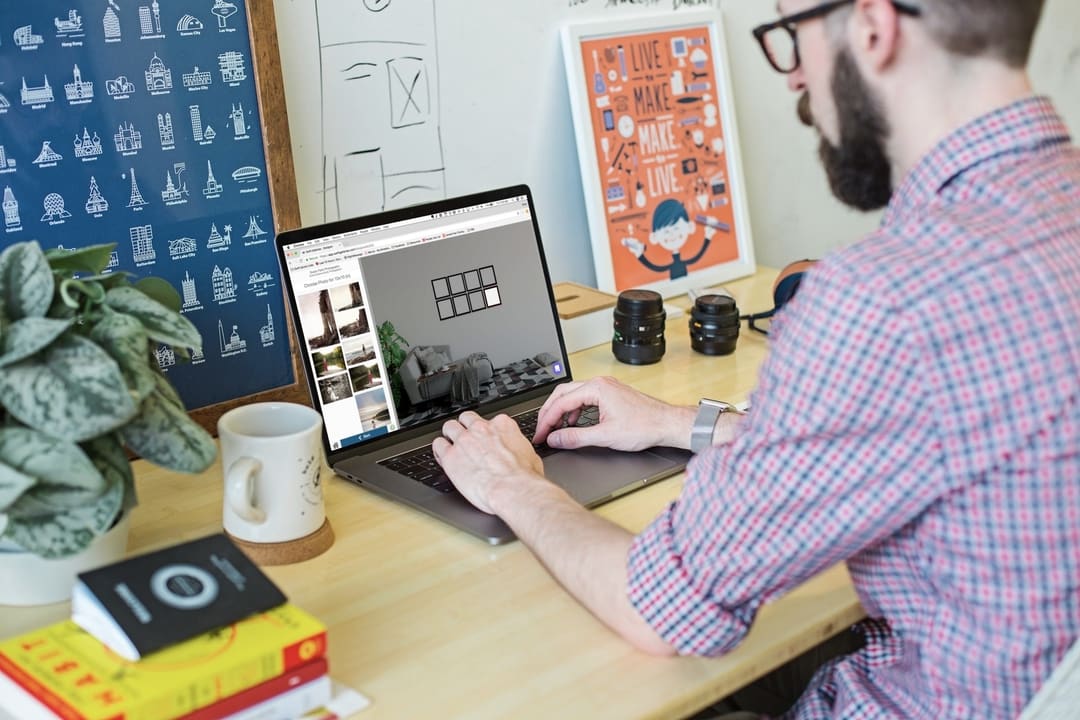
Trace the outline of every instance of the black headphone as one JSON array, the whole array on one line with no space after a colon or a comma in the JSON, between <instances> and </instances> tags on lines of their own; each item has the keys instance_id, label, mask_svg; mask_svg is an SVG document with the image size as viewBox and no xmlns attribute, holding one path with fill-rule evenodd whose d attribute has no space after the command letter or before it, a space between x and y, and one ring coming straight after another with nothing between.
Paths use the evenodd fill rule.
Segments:
<instances>
[{"instance_id":1,"label":"black headphone","mask_svg":"<svg viewBox=\"0 0 1080 720\"><path fill-rule=\"evenodd\" d=\"M787 264L780 272L774 282L773 289L774 307L767 311L741 316L748 321L751 330L767 335L769 331L756 325L756 321L770 319L788 302L794 297L802 281L804 274L818 261L809 259L805 259Z\"/></svg>"}]
</instances>

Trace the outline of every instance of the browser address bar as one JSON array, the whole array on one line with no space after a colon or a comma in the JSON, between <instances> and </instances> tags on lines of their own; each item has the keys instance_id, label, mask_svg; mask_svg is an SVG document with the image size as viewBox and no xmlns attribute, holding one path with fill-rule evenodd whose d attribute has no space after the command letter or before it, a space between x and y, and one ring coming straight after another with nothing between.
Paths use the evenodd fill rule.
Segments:
<instances>
[{"instance_id":1,"label":"browser address bar","mask_svg":"<svg viewBox=\"0 0 1080 720\"><path fill-rule=\"evenodd\" d=\"M518 209L477 218L466 219L436 228L412 231L404 234L395 234L379 240L364 242L354 247L348 247L343 251L340 245L347 245L352 238L346 238L321 252L303 258L304 265L332 256L336 259L344 260L371 255L468 233L506 224L515 220L523 220L529 217L528 210Z\"/></svg>"},{"instance_id":2,"label":"browser address bar","mask_svg":"<svg viewBox=\"0 0 1080 720\"><path fill-rule=\"evenodd\" d=\"M347 256L365 256L463 234L506 224L516 219L523 219L528 216L525 210L514 210L478 218L469 219L436 228L415 231L364 244L356 248L356 252L349 252Z\"/></svg>"}]
</instances>

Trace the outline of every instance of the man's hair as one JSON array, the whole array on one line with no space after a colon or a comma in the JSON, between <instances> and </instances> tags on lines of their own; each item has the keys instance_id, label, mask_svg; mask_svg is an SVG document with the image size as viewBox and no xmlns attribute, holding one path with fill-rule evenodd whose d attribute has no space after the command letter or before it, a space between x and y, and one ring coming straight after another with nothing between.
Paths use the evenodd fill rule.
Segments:
<instances>
[{"instance_id":1,"label":"man's hair","mask_svg":"<svg viewBox=\"0 0 1080 720\"><path fill-rule=\"evenodd\" d=\"M918 5L922 10L921 22L925 24L930 35L948 51L961 56L973 56L988 55L1002 60L1012 67L1022 67L1026 65L1034 36L1045 0L919 0Z\"/></svg>"},{"instance_id":2,"label":"man's hair","mask_svg":"<svg viewBox=\"0 0 1080 720\"><path fill-rule=\"evenodd\" d=\"M1024 67L1027 63L1034 36L1045 0L907 0L907 4L919 8L921 15L915 21L923 24L930 36L946 51L964 57L987 56L996 58L1015 68ZM850 15L850 9L830 16L830 30L834 38L843 38L843 24Z\"/></svg>"}]
</instances>

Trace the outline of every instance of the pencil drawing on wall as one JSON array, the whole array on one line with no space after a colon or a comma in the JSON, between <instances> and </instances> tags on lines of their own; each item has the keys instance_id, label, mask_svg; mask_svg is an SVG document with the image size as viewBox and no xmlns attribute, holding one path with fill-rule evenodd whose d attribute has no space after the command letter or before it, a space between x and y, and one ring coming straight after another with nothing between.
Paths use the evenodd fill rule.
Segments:
<instances>
[{"instance_id":1,"label":"pencil drawing on wall","mask_svg":"<svg viewBox=\"0 0 1080 720\"><path fill-rule=\"evenodd\" d=\"M317 0L316 5L321 82L322 206L324 220L329 221L445 198L445 168L440 126L439 81L434 0L365 0L361 6L350 0Z\"/></svg>"}]
</instances>

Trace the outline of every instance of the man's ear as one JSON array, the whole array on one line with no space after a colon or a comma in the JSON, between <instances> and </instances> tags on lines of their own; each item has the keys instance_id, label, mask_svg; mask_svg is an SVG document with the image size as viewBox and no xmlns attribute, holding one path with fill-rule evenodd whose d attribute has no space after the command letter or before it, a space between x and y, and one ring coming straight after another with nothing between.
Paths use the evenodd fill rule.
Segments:
<instances>
[{"instance_id":1,"label":"man's ear","mask_svg":"<svg viewBox=\"0 0 1080 720\"><path fill-rule=\"evenodd\" d=\"M892 3L888 0L856 0L852 15L850 27L850 39L853 55L863 63L865 69L880 71L886 68L894 61L899 50L901 17Z\"/></svg>"}]
</instances>

